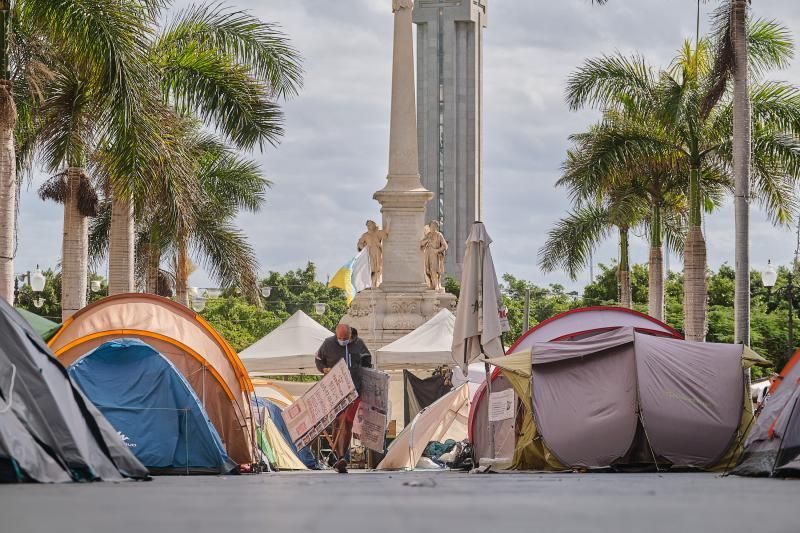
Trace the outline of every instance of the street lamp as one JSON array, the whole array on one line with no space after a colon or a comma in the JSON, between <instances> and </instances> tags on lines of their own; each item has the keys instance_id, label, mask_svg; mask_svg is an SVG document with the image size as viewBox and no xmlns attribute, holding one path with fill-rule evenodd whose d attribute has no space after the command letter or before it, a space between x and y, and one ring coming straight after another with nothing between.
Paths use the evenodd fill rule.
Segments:
<instances>
[{"instance_id":1,"label":"street lamp","mask_svg":"<svg viewBox=\"0 0 800 533\"><path fill-rule=\"evenodd\" d=\"M316 302L318 303L314 303L314 310L317 315L323 315L326 311L326 304L321 302Z\"/></svg>"},{"instance_id":2,"label":"street lamp","mask_svg":"<svg viewBox=\"0 0 800 533\"><path fill-rule=\"evenodd\" d=\"M271 295L271 287L269 286L265 286L260 289L260 290L262 297L267 298Z\"/></svg>"},{"instance_id":3,"label":"street lamp","mask_svg":"<svg viewBox=\"0 0 800 533\"><path fill-rule=\"evenodd\" d=\"M92 280L90 284L91 292L96 293L100 292L102 287L101 281L97 280Z\"/></svg>"},{"instance_id":4,"label":"street lamp","mask_svg":"<svg viewBox=\"0 0 800 533\"><path fill-rule=\"evenodd\" d=\"M44 300L41 296L41 292L44 290L46 283L46 279L38 265L36 269L32 274L29 270L26 274L15 275L14 280L14 297L16 302L19 296L20 282L30 287L35 297L33 301L35 307L39 308L44 304Z\"/></svg>"},{"instance_id":5,"label":"street lamp","mask_svg":"<svg viewBox=\"0 0 800 533\"><path fill-rule=\"evenodd\" d=\"M31 288L34 292L41 292L45 289L46 279L37 264L37 268L29 277L29 281Z\"/></svg>"},{"instance_id":6,"label":"street lamp","mask_svg":"<svg viewBox=\"0 0 800 533\"><path fill-rule=\"evenodd\" d=\"M788 307L788 319L787 358L792 356L793 350L793 275L790 270L787 274L787 284L784 290L786 295ZM767 266L762 273L762 283L767 289L769 295L777 280L777 274L769 259Z\"/></svg>"},{"instance_id":7,"label":"street lamp","mask_svg":"<svg viewBox=\"0 0 800 533\"><path fill-rule=\"evenodd\" d=\"M205 309L206 303L206 302L205 298L201 297L197 297L192 299L191 303L192 309L196 311L197 312L201 312Z\"/></svg>"}]
</instances>

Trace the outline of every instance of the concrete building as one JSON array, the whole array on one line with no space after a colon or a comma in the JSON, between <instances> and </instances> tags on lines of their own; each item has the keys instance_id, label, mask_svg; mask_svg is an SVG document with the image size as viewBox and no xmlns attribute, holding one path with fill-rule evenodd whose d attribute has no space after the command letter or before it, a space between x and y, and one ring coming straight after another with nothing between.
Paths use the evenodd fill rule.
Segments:
<instances>
[{"instance_id":1,"label":"concrete building","mask_svg":"<svg viewBox=\"0 0 800 533\"><path fill-rule=\"evenodd\" d=\"M487 0L416 0L413 11L413 21L417 26L417 114L420 173L423 186L434 194L427 207L426 220L439 220L449 248L446 260L446 273L460 279L466 240L472 223L482 218L482 74L483 42L482 33L487 21Z\"/></svg>"}]
</instances>

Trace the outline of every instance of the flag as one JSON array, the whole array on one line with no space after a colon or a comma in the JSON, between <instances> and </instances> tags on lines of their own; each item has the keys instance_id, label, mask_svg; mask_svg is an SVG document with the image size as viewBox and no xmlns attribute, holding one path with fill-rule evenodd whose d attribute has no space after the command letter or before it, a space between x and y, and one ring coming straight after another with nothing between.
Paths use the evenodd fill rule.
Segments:
<instances>
[{"instance_id":1,"label":"flag","mask_svg":"<svg viewBox=\"0 0 800 533\"><path fill-rule=\"evenodd\" d=\"M345 291L348 305L351 303L357 293L366 288L371 287L371 273L368 249L365 247L353 258L345 265L339 269L329 281L328 286L341 288Z\"/></svg>"}]
</instances>

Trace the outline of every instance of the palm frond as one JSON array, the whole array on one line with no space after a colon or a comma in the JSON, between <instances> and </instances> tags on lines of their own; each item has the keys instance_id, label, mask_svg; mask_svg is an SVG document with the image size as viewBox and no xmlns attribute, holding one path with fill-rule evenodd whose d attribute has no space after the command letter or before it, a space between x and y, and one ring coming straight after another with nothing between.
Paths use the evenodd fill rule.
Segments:
<instances>
[{"instance_id":1,"label":"palm frond","mask_svg":"<svg viewBox=\"0 0 800 533\"><path fill-rule=\"evenodd\" d=\"M551 272L563 268L573 280L577 278L578 272L587 265L591 254L598 244L608 236L612 228L607 211L603 208L592 206L587 206L569 213L565 218L558 221L553 229L548 232L548 239L538 253L540 268L545 272Z\"/></svg>"}]
</instances>

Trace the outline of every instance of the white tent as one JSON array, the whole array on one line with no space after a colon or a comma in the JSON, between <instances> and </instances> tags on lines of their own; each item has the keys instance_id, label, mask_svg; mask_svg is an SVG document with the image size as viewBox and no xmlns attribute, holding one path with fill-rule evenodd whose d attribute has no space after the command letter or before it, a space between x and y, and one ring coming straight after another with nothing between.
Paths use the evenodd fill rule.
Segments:
<instances>
[{"instance_id":1,"label":"white tent","mask_svg":"<svg viewBox=\"0 0 800 533\"><path fill-rule=\"evenodd\" d=\"M314 361L316 352L324 339L333 335L333 334L302 311L298 311L277 328L255 343L241 352L239 356L249 373L254 373L280 375L287 374L318 374Z\"/></svg>"},{"instance_id":2,"label":"white tent","mask_svg":"<svg viewBox=\"0 0 800 533\"><path fill-rule=\"evenodd\" d=\"M377 351L377 364L381 370L418 369L433 369L440 366L452 364L452 346L455 317L448 309L442 309L437 314L408 334L385 346Z\"/></svg>"},{"instance_id":3,"label":"white tent","mask_svg":"<svg viewBox=\"0 0 800 533\"><path fill-rule=\"evenodd\" d=\"M469 394L467 386L462 385L440 398L435 402L418 413L416 417L403 430L391 444L384 457L377 467L378 470L391 470L414 469L430 441L437 441L442 442L450 438L459 441L465 439L467 435L467 424L469 412Z\"/></svg>"}]
</instances>

